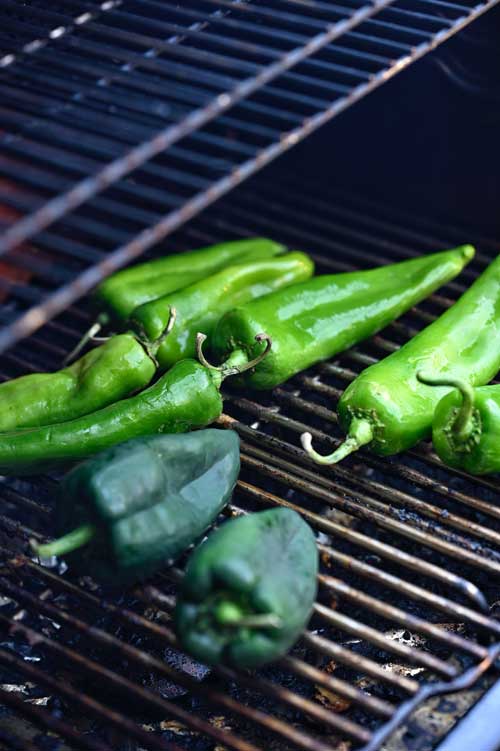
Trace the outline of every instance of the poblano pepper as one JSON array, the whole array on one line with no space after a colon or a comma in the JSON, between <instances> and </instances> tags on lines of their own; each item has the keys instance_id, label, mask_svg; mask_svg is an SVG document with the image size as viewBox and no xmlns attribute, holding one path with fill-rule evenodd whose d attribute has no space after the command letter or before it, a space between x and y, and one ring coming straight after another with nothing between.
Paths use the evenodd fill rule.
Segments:
<instances>
[{"instance_id":1,"label":"poblano pepper","mask_svg":"<svg viewBox=\"0 0 500 751\"><path fill-rule=\"evenodd\" d=\"M44 427L17 430L0 434L0 474L6 475L21 474L32 474L84 459L117 444L132 438L159 433L180 433L207 426L222 414L222 399L219 388L225 378L238 372L236 368L218 370L206 368L196 360L187 359L179 362L150 387L136 395L74 420ZM258 358L265 356L271 345L268 339L265 351ZM259 340L268 338L262 333ZM245 367L254 367L251 362Z\"/></svg>"},{"instance_id":2,"label":"poblano pepper","mask_svg":"<svg viewBox=\"0 0 500 751\"><path fill-rule=\"evenodd\" d=\"M80 572L113 584L124 584L151 574L155 569L174 560L204 533L229 500L239 473L239 439L233 431L209 429L183 435L151 436L135 439L114 447L79 465L67 475L60 486L56 510L60 539L44 545L32 544L38 557L64 556Z\"/></svg>"},{"instance_id":3,"label":"poblano pepper","mask_svg":"<svg viewBox=\"0 0 500 751\"><path fill-rule=\"evenodd\" d=\"M329 464L337 462L363 445L368 445L376 454L389 455L404 451L430 435L434 413L438 403L450 390L450 385L430 386L418 380L417 373L431 373L444 381L459 380L471 386L487 384L500 369L500 255L490 265L454 305L435 321L397 351L364 371L350 384L339 401L338 412L341 424L348 434L347 440L332 454L325 457L318 454L312 449L309 433L303 436L303 446L317 462Z\"/></svg>"},{"instance_id":4,"label":"poblano pepper","mask_svg":"<svg viewBox=\"0 0 500 751\"><path fill-rule=\"evenodd\" d=\"M432 424L432 439L434 448L442 461L449 466L477 475L482 475L500 472L500 386L494 385L473 388L468 382L453 378L440 378L423 371L417 375L420 381L430 386L444 386L453 389L439 401L435 409Z\"/></svg>"},{"instance_id":5,"label":"poblano pepper","mask_svg":"<svg viewBox=\"0 0 500 751\"><path fill-rule=\"evenodd\" d=\"M144 336L156 341L165 327L170 306L177 310L177 321L174 330L158 349L156 355L161 368L166 369L181 359L195 354L197 332L210 336L216 324L224 313L236 306L284 287L311 277L314 271L314 264L308 256L297 251L272 259L254 261L227 267L213 275L174 293L151 301L135 310L129 322Z\"/></svg>"},{"instance_id":6,"label":"poblano pepper","mask_svg":"<svg viewBox=\"0 0 500 751\"><path fill-rule=\"evenodd\" d=\"M265 238L247 238L240 240L223 243L183 253L174 254L136 265L113 274L98 286L94 294L94 298L98 306L113 320L124 322L138 306L191 284L216 272L229 265L266 259L285 252L285 246Z\"/></svg>"},{"instance_id":7,"label":"poblano pepper","mask_svg":"<svg viewBox=\"0 0 500 751\"><path fill-rule=\"evenodd\" d=\"M471 245L458 248L365 271L319 276L305 282L278 291L230 311L219 322L214 332L212 344L217 357L228 365L239 365L259 352L261 346L255 343L255 334L265 330L274 341L270 355L253 370L247 372L243 382L248 386L258 389L270 389L317 362L331 357L375 333L458 274L474 255Z\"/></svg>"},{"instance_id":8,"label":"poblano pepper","mask_svg":"<svg viewBox=\"0 0 500 751\"><path fill-rule=\"evenodd\" d=\"M310 528L295 511L285 508L275 508L228 521L197 548L188 561L175 612L176 629L184 649L197 659L208 664L225 663L236 667L253 668L278 658L285 654L299 637L311 614L317 590L318 554L314 536Z\"/></svg>"}]
</instances>

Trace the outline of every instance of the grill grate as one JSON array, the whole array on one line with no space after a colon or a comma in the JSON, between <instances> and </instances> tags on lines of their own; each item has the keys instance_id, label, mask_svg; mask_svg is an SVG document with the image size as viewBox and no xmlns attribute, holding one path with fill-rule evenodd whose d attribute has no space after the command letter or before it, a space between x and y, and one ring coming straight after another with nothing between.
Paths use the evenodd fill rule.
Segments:
<instances>
[{"instance_id":1,"label":"grill grate","mask_svg":"<svg viewBox=\"0 0 500 751\"><path fill-rule=\"evenodd\" d=\"M0 253L24 244L8 255L13 271L0 285L9 292L12 305L3 312L0 351L26 336L88 291L100 278L151 247L211 203L326 122L467 25L498 1L490 0L478 5L470 0L377 0L370 4L349 0L336 4L301 1L190 0L181 4L154 0L108 0L102 3L65 0L54 2L3 0L0 9L0 202L3 207L0 217ZM28 274L31 280L29 291L20 283ZM27 243L34 238L36 250Z\"/></svg>"},{"instance_id":2,"label":"grill grate","mask_svg":"<svg viewBox=\"0 0 500 751\"><path fill-rule=\"evenodd\" d=\"M365 344L300 375L270 394L245 394L228 390L221 426L238 430L242 441L242 475L228 515L283 504L297 509L316 530L322 558L319 599L309 628L290 656L254 676L223 669L210 672L178 654L170 617L181 570L172 568L117 601L88 581L42 567L25 557L29 537L44 539L51 528L51 502L57 477L2 482L0 601L2 699L8 708L66 739L71 748L120 749L125 736L140 749L234 749L238 751L375 749L418 701L450 685L458 689L474 684L498 655L500 624L495 618L500 568L500 515L496 482L445 470L426 445L388 461L363 453L333 469L314 467L299 450L298 435L307 428L325 447L335 445L339 436L333 410L338 395L359 370L384 355L442 311L499 250L495 243L478 237L478 257L459 278ZM340 270L396 259L476 238L464 229L405 216L369 201L321 186L321 197L291 175L281 174L239 189L171 238L176 250L233 236L263 233L313 252L321 271ZM2 356L2 377L11 377L30 369L54 367L88 324L90 314L84 306L72 309ZM467 708L449 697L445 729ZM5 684L28 685L24 694L6 690ZM483 688L474 688L470 702L478 698ZM28 703L49 697L47 706Z\"/></svg>"}]
</instances>

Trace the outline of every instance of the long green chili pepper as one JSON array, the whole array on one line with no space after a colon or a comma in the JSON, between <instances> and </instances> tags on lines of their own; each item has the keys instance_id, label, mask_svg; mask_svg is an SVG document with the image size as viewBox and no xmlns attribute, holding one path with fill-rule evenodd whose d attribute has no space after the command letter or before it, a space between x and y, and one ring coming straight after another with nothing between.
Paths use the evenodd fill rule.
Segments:
<instances>
[{"instance_id":1,"label":"long green chili pepper","mask_svg":"<svg viewBox=\"0 0 500 751\"><path fill-rule=\"evenodd\" d=\"M255 333L265 330L273 339L273 347L269 357L253 370L247 372L243 381L247 386L258 389L270 389L317 362L331 357L375 333L458 274L473 256L474 250L470 245L366 271L319 276L303 283L283 289L234 309L221 319L215 329L212 343L216 356L228 366L242 363L259 352L259 346L255 344Z\"/></svg>"},{"instance_id":2,"label":"long green chili pepper","mask_svg":"<svg viewBox=\"0 0 500 751\"><path fill-rule=\"evenodd\" d=\"M111 318L124 322L138 306L191 284L216 272L229 265L266 259L285 252L285 246L265 238L248 238L167 256L130 267L114 274L101 283L95 292L95 300Z\"/></svg>"},{"instance_id":3,"label":"long green chili pepper","mask_svg":"<svg viewBox=\"0 0 500 751\"><path fill-rule=\"evenodd\" d=\"M309 278L314 273L314 263L305 253L293 252L276 258L249 262L227 267L213 275L179 291L146 303L135 310L130 320L130 324L152 340L157 339L165 327L170 306L177 310L177 321L175 329L158 349L156 355L161 368L166 369L182 358L191 357L195 354L195 342L197 331L210 336L216 324L224 313L240 304Z\"/></svg>"},{"instance_id":4,"label":"long green chili pepper","mask_svg":"<svg viewBox=\"0 0 500 751\"><path fill-rule=\"evenodd\" d=\"M490 265L457 302L439 318L393 354L368 368L350 384L339 401L338 412L341 423L349 437L331 456L321 456L312 449L310 434L303 434L303 445L311 457L320 463L333 464L367 443L376 454L389 455L408 449L430 434L435 410L439 400L450 391L449 385L429 386L418 380L417 373L431 373L445 382L462 382L471 386L487 384L500 368L500 255Z\"/></svg>"},{"instance_id":5,"label":"long green chili pepper","mask_svg":"<svg viewBox=\"0 0 500 751\"><path fill-rule=\"evenodd\" d=\"M436 406L432 423L432 438L434 447L441 460L449 466L466 471L474 475L482 475L500 472L500 386L494 385L473 388L468 382L457 378L437 377L426 372L418 372L417 377L423 383L434 387L442 386L452 388L452 391L442 398Z\"/></svg>"},{"instance_id":6,"label":"long green chili pepper","mask_svg":"<svg viewBox=\"0 0 500 751\"><path fill-rule=\"evenodd\" d=\"M151 386L137 395L108 406L100 410L74 420L44 427L25 429L0 434L0 475L32 474L72 462L79 461L117 444L136 437L158 433L181 433L210 424L222 414L222 399L219 389L223 379L240 371L236 368L208 369L195 360L187 359L179 362ZM271 342L265 334L259 334L259 341L266 341L266 349L256 360L242 367L253 367L269 350Z\"/></svg>"},{"instance_id":7,"label":"long green chili pepper","mask_svg":"<svg viewBox=\"0 0 500 751\"><path fill-rule=\"evenodd\" d=\"M243 668L253 668L283 656L299 637L311 614L317 590L318 553L314 536L310 528L295 511L285 508L276 508L227 521L193 552L188 562L175 612L176 628L184 648L196 658L208 664L224 663Z\"/></svg>"},{"instance_id":8,"label":"long green chili pepper","mask_svg":"<svg viewBox=\"0 0 500 751\"><path fill-rule=\"evenodd\" d=\"M68 563L84 574L89 574L101 581L122 585L151 574L158 567L174 560L204 533L229 500L239 473L239 440L235 431L207 429L181 435L160 435L137 438L114 447L79 465L66 475L59 489L56 508L57 528L61 538L44 545L31 542L38 557L67 556Z\"/></svg>"},{"instance_id":9,"label":"long green chili pepper","mask_svg":"<svg viewBox=\"0 0 500 751\"><path fill-rule=\"evenodd\" d=\"M265 238L246 238L241 240L227 242L187 252L175 254L145 262L117 272L109 277L98 286L93 295L93 301L100 314L76 346L65 358L64 364L71 363L89 341L94 339L103 327L111 322L123 327L134 310L147 302L166 295L190 285L215 273L229 265L268 259L286 252L286 246Z\"/></svg>"},{"instance_id":10,"label":"long green chili pepper","mask_svg":"<svg viewBox=\"0 0 500 751\"><path fill-rule=\"evenodd\" d=\"M165 325L156 342L145 342L130 333L115 336L102 345L91 350L84 356L70 366L55 373L34 373L11 380L0 385L0 432L27 427L36 427L71 420L98 410L146 387L155 374L157 365L155 354L170 332L175 320L175 311L168 309L165 318Z\"/></svg>"}]
</instances>

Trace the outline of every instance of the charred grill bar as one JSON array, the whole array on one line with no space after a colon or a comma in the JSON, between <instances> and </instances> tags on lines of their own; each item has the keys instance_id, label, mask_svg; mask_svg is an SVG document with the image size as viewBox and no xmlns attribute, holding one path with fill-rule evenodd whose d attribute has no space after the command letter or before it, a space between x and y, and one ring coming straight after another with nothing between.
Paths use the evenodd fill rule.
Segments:
<instances>
[{"instance_id":1,"label":"charred grill bar","mask_svg":"<svg viewBox=\"0 0 500 751\"><path fill-rule=\"evenodd\" d=\"M328 449L338 440L334 403L357 373L395 348L447 308L499 250L498 243L448 221L421 219L362 197L297 178L282 166L237 188L247 177L496 4L441 0L387 0L365 5L360 2L201 0L182 3L137 0L30 2L1 1L0 6L0 248L3 253L1 283L0 375L4 380L28 371L54 369L82 335L93 315L82 297L102 276L151 248L169 233L169 249L179 250L250 234L268 235L312 253L320 271L339 271L392 261L470 240L480 252L460 277L371 340L263 395L227 390L221 427L237 430L242 440L242 473L229 515L285 504L299 511L317 532L322 561L318 602L310 625L294 652L258 675L205 669L179 654L170 616L182 567L172 569L118 599L63 570L42 567L29 557L28 539L47 539L57 476L1 480L0 539L0 749L44 749L64 738L63 749L183 749L253 751L336 751L410 748L415 734L431 748L494 682L499 640L500 515L497 482L444 469L426 445L387 461L365 452L334 469L313 467L299 448L299 433L309 430ZM208 213L197 213L229 191Z\"/></svg>"}]
</instances>

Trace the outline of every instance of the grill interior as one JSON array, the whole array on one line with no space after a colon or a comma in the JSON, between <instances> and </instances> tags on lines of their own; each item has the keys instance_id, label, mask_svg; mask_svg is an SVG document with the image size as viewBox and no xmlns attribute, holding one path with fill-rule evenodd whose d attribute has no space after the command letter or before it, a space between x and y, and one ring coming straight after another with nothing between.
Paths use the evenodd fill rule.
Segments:
<instances>
[{"instance_id":1,"label":"grill interior","mask_svg":"<svg viewBox=\"0 0 500 751\"><path fill-rule=\"evenodd\" d=\"M321 449L333 448L341 436L334 417L337 398L359 371L396 348L447 308L499 251L499 244L473 228L472 217L459 227L456 209L431 219L422 194L416 211L410 198L380 204L372 196L405 191L419 171L443 166L434 148L432 160L412 156L409 127L400 128L405 147L403 168L384 160L397 141L395 125L384 143L381 115L405 106L404 83L359 122L340 119L336 151L327 137L310 150L311 138L285 162L243 181L497 4L497 0L395 0L324 2L320 0L161 0L0 0L0 254L0 375L4 380L31 371L56 369L95 316L83 296L107 273L144 253L144 258L247 235L266 235L313 254L320 272L365 268L470 241L479 249L474 262L457 279L374 338L264 395L227 390L221 428L238 430L242 441L242 475L227 515L287 504L299 510L316 531L322 562L318 603L307 631L289 656L255 675L207 669L178 652L170 618L183 563L119 597L59 565L43 567L29 557L29 538L46 539L53 529L51 516L58 475L0 480L0 749L132 751L189 749L193 751L330 751L431 749L497 677L491 668L499 651L500 514L497 482L444 469L427 445L386 461L364 452L333 469L313 467L299 448L299 433L309 429ZM482 134L470 155L488 150L497 117L498 95L461 62L482 57L490 15L454 40L458 46L428 58L470 101ZM434 208L464 177L458 173L426 201ZM470 123L464 113L460 148L467 160ZM434 111L429 130L454 134ZM415 95L431 100L425 84L412 83ZM486 157L490 178L495 154Z\"/></svg>"},{"instance_id":2,"label":"grill interior","mask_svg":"<svg viewBox=\"0 0 500 751\"><path fill-rule=\"evenodd\" d=\"M386 749L409 749L417 735L421 749L431 748L495 677L488 669L498 651L500 624L496 618L500 567L500 515L497 483L444 469L427 445L386 461L364 452L333 469L314 467L299 449L299 433L310 430L321 448L332 448L340 438L334 411L337 398L357 372L394 349L450 305L499 250L498 244L443 219L432 222L358 196L310 183L278 168L240 187L169 239L169 247L175 251L242 235L267 235L311 252L320 271L339 271L385 263L466 241L476 242L478 255L461 276L372 339L333 360L303 373L269 394L227 391L221 427L238 430L242 441L242 474L228 514L286 504L298 510L316 531L322 559L319 596L311 624L290 656L254 675L222 669L209 671L178 652L170 618L183 563L119 597L61 569L41 567L28 557L28 540L49 535L56 476L2 480L0 607L2 681L1 685L0 748L57 748L52 733L66 740L59 748L112 749L280 750L337 751L378 748L414 705L445 685L469 690L432 702L387 740ZM87 326L93 313L84 304L73 307L3 355L1 369L4 379L34 369L54 369ZM28 719L26 726L18 724L19 714Z\"/></svg>"}]
</instances>

